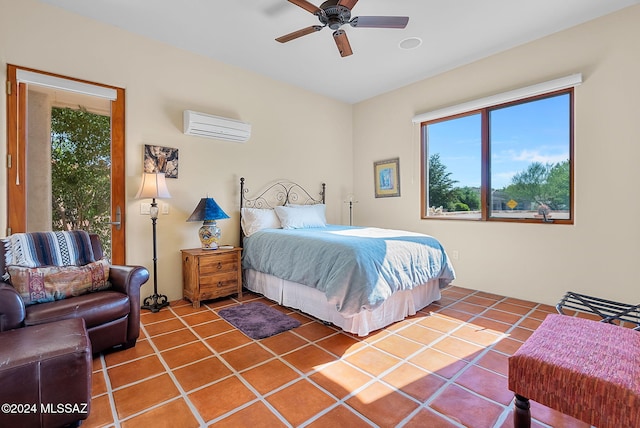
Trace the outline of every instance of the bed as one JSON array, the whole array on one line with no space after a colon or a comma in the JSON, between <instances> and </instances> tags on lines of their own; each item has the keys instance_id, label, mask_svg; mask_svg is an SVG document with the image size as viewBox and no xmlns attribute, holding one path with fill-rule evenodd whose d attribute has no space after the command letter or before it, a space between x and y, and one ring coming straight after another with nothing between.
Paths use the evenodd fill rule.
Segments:
<instances>
[{"instance_id":1,"label":"bed","mask_svg":"<svg viewBox=\"0 0 640 428\"><path fill-rule=\"evenodd\" d=\"M455 278L454 270L444 249L438 240L428 235L398 230L327 224L325 216L325 199L326 185L322 184L321 191L315 197L295 182L281 181L268 185L251 197L242 177L240 183L240 236L243 248L242 263L245 287L281 305L297 309L323 321L333 324L347 332L363 336L410 316L441 297L440 291Z\"/></svg>"}]
</instances>

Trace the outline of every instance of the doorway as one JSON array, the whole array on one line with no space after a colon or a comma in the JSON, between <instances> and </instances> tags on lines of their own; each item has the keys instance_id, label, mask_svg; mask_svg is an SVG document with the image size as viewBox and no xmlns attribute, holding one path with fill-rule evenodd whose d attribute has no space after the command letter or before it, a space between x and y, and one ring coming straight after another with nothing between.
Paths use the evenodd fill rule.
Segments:
<instances>
[{"instance_id":1,"label":"doorway","mask_svg":"<svg viewBox=\"0 0 640 428\"><path fill-rule=\"evenodd\" d=\"M33 231L82 229L99 235L106 255L116 264L125 264L125 250L124 119L124 89L70 78L45 72L8 65L8 227L7 234Z\"/></svg>"}]
</instances>

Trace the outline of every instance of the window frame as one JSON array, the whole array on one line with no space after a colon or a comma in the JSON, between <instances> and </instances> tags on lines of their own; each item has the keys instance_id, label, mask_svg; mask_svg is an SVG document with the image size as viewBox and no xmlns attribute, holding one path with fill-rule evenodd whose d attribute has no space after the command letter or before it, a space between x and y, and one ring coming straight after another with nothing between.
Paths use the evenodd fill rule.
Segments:
<instances>
[{"instance_id":1,"label":"window frame","mask_svg":"<svg viewBox=\"0 0 640 428\"><path fill-rule=\"evenodd\" d=\"M476 221L545 224L574 224L575 213L574 156L574 120L575 88L572 86L565 88L551 91L540 94L529 96L506 102L494 104L446 116L420 122L421 154L421 220L445 220ZM547 221L542 218L516 218L494 217L489 216L491 210L490 185L491 169L490 136L489 115L492 110L496 110L564 94L569 95L569 119L568 123L569 131L569 218L552 218ZM481 114L481 176L480 199L481 214L479 218L470 218L442 216L429 216L427 202L429 167L429 156L427 136L427 126L434 124L475 114Z\"/></svg>"}]
</instances>

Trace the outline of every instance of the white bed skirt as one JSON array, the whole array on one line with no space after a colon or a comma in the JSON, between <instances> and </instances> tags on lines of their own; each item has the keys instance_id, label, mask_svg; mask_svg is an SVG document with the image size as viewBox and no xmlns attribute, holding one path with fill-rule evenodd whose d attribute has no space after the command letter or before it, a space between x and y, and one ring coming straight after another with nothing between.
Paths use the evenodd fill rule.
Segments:
<instances>
[{"instance_id":1,"label":"white bed skirt","mask_svg":"<svg viewBox=\"0 0 640 428\"><path fill-rule=\"evenodd\" d=\"M296 309L337 326L343 330L361 336L366 336L371 332L377 330L415 314L419 310L441 297L438 278L411 290L397 292L379 307L371 311L365 310L354 316L346 318L337 311L334 305L328 303L325 294L317 289L283 279L247 268L244 272L244 287L284 306Z\"/></svg>"}]
</instances>

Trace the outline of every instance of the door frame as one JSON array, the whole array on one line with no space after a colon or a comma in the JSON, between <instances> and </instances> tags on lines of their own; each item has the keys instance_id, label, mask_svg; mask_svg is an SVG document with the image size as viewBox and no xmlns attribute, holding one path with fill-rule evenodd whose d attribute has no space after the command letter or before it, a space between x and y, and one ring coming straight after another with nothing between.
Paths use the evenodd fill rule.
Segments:
<instances>
[{"instance_id":1,"label":"door frame","mask_svg":"<svg viewBox=\"0 0 640 428\"><path fill-rule=\"evenodd\" d=\"M120 227L112 225L112 238L111 263L116 264L125 264L126 211L125 164L125 89L117 87L56 74L19 66L8 64L7 69L7 222L7 235L26 231L26 188L25 184L26 174L26 128L24 119L26 115L26 84L17 82L17 70L23 70L103 87L115 90L117 94L116 99L111 102L111 221L116 221L118 208L120 212Z\"/></svg>"}]
</instances>

